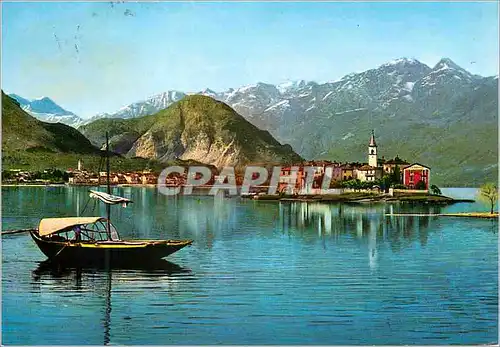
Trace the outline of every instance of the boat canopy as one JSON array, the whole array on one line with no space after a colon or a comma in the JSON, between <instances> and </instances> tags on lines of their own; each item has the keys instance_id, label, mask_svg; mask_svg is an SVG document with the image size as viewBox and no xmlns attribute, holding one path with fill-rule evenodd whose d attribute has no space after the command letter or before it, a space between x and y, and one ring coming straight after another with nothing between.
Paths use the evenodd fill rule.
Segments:
<instances>
[{"instance_id":1,"label":"boat canopy","mask_svg":"<svg viewBox=\"0 0 500 347\"><path fill-rule=\"evenodd\" d=\"M46 218L41 220L39 226L38 231L40 236L45 236L57 233L66 229L76 226L86 225L89 224L93 224L99 221L106 221L106 219L102 217L67 217L65 218Z\"/></svg>"},{"instance_id":2,"label":"boat canopy","mask_svg":"<svg viewBox=\"0 0 500 347\"><path fill-rule=\"evenodd\" d=\"M103 192L91 190L89 195L91 199L92 198L98 199L107 204L121 204L125 206L125 208L128 203L133 203L130 199L118 196L113 195Z\"/></svg>"}]
</instances>

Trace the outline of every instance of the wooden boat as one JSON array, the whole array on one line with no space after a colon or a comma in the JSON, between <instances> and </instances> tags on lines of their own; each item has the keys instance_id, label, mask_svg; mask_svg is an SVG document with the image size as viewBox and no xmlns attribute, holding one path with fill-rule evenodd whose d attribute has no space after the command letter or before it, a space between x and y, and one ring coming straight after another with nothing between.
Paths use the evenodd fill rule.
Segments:
<instances>
[{"instance_id":1,"label":"wooden boat","mask_svg":"<svg viewBox=\"0 0 500 347\"><path fill-rule=\"evenodd\" d=\"M73 263L116 263L120 264L158 260L175 252L192 243L192 240L121 240L115 227L104 217L68 217L66 218L50 218L42 219L37 230L30 231L31 236L43 253L50 259L55 259ZM110 233L108 233L108 224L110 228ZM111 239L107 236L111 234Z\"/></svg>"},{"instance_id":2,"label":"wooden boat","mask_svg":"<svg viewBox=\"0 0 500 347\"><path fill-rule=\"evenodd\" d=\"M193 240L121 240L117 230L110 220L110 206L120 204L126 206L132 202L130 199L110 194L109 175L109 155L107 155L107 171L108 175L107 186L108 193L90 190L90 198L97 199L106 204L107 218L98 216L86 217L45 218L40 221L38 229L30 230L30 235L43 253L51 260L61 261L84 264L106 264L110 265L142 263L161 259L191 244ZM109 146L106 133L107 148Z\"/></svg>"}]
</instances>

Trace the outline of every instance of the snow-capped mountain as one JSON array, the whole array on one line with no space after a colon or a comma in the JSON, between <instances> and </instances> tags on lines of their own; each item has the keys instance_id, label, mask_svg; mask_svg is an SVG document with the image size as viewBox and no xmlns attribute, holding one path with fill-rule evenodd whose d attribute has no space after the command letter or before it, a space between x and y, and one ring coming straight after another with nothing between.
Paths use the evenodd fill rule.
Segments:
<instances>
[{"instance_id":1,"label":"snow-capped mountain","mask_svg":"<svg viewBox=\"0 0 500 347\"><path fill-rule=\"evenodd\" d=\"M285 94L290 93L299 89L305 86L307 82L304 80L300 80L298 81L288 81L277 85L277 87L281 94Z\"/></svg>"},{"instance_id":2,"label":"snow-capped mountain","mask_svg":"<svg viewBox=\"0 0 500 347\"><path fill-rule=\"evenodd\" d=\"M64 109L48 97L43 97L31 100L22 97L16 94L10 94L8 95L18 101L22 109L29 113L29 114L42 121L54 123L63 123L70 126L77 127L84 123L83 119L71 112Z\"/></svg>"},{"instance_id":3,"label":"snow-capped mountain","mask_svg":"<svg viewBox=\"0 0 500 347\"><path fill-rule=\"evenodd\" d=\"M237 88L232 88L222 92L206 89L196 94L207 95L228 104L255 125L268 131L280 141L295 142L302 140L290 137L297 132L295 127L307 125L314 126L318 120L330 119L338 121L339 116L348 115L352 117L370 116L372 120L380 114L395 117L397 112L400 116L413 110L414 114L410 118L418 115L423 118L430 118L435 110L453 102L471 92L485 81L483 77L471 74L447 58L443 58L432 68L415 59L400 58L363 72L349 74L336 81L319 84L315 82L301 80L297 81L289 81L276 85L264 83L258 83ZM123 108L112 114L100 114L90 120L106 117L111 118L132 118L156 113L189 94L177 91L168 91L143 101L137 102ZM315 150L305 150L308 145L296 144L296 150L304 150L303 155L313 155ZM405 122L409 117L402 117Z\"/></svg>"},{"instance_id":4,"label":"snow-capped mountain","mask_svg":"<svg viewBox=\"0 0 500 347\"><path fill-rule=\"evenodd\" d=\"M137 102L124 107L112 114L104 113L99 114L87 120L85 123L89 123L95 120L103 118L121 118L125 119L138 117L155 113L170 106L173 103L182 99L187 94L177 91L169 91L153 96L143 101Z\"/></svg>"},{"instance_id":5,"label":"snow-capped mountain","mask_svg":"<svg viewBox=\"0 0 500 347\"><path fill-rule=\"evenodd\" d=\"M294 150L306 158L334 158L338 160L348 160L352 158L364 158L366 138L374 127L380 143L384 143L387 155L409 156L437 166L441 176L447 174L448 166L439 169L440 165L455 163L453 155L457 158L465 154L452 147L459 133L464 138L480 140L474 147L487 147L483 141L489 141L487 134L497 129L498 109L497 105L498 77L483 77L474 75L447 58L441 59L433 68L415 59L400 58L363 72L349 74L336 81L321 83L306 81L289 81L276 85L265 83L258 83L220 92L207 89L197 93L186 93L170 91L141 102L134 103L112 114L99 116L127 118L137 117L155 113L188 94L203 94L226 103L259 128L269 131L279 142L291 144ZM483 175L480 166L474 166L473 162L492 155L471 154L469 167L456 171L455 177ZM473 125L478 136L461 133ZM163 95L172 95L163 102L152 102ZM432 145L440 150L436 155ZM491 137L497 138L495 132Z\"/></svg>"},{"instance_id":6,"label":"snow-capped mountain","mask_svg":"<svg viewBox=\"0 0 500 347\"><path fill-rule=\"evenodd\" d=\"M261 122L269 123L269 118L283 119L283 113L310 112L315 109L320 109L325 105L333 105L342 112L372 105L387 107L395 100L412 103L413 99L411 95L414 85L433 70L426 65L414 59L401 58L364 72L356 74L348 74L338 81L319 84L315 82L302 80L296 81L288 81L277 85L261 83L234 88L221 92L216 92L208 88L198 93L212 97L228 104L250 120L262 126ZM125 107L112 114L100 114L94 118L131 118L155 113L188 94L176 91L169 91ZM275 112L279 113L276 118L269 115ZM351 107L354 102L358 107ZM164 102L156 102L159 98ZM165 95L174 95L166 98Z\"/></svg>"}]
</instances>

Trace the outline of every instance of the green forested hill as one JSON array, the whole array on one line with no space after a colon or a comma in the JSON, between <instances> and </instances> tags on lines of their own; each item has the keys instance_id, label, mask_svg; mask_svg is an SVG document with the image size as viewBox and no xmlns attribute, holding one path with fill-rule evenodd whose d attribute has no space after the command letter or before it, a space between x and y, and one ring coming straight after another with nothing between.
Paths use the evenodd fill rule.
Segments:
<instances>
[{"instance_id":1,"label":"green forested hill","mask_svg":"<svg viewBox=\"0 0 500 347\"><path fill-rule=\"evenodd\" d=\"M59 123L48 123L40 121L29 115L19 107L19 103L2 92L2 150L4 155L8 155L18 151L56 153L98 154L99 150L94 146L77 130L69 126Z\"/></svg>"},{"instance_id":2,"label":"green forested hill","mask_svg":"<svg viewBox=\"0 0 500 347\"><path fill-rule=\"evenodd\" d=\"M76 129L60 123L49 123L38 120L23 111L15 100L6 95L2 92L2 170L17 168L30 171L38 171L49 168L67 169L71 167L75 168L78 160L82 159L87 169L98 170L101 159L101 151ZM140 159L130 159L114 156L111 161L113 169L141 169L148 167L158 170L159 164L148 160Z\"/></svg>"},{"instance_id":3,"label":"green forested hill","mask_svg":"<svg viewBox=\"0 0 500 347\"><path fill-rule=\"evenodd\" d=\"M287 145L282 145L267 132L259 129L246 120L226 104L206 96L198 95L187 96L187 97L154 115L131 119L101 119L79 128L96 146L102 146L105 132L109 132L111 136L111 146L114 151L132 157L139 157L156 159L164 162L178 158L185 160L194 160L219 167L228 165L239 166L251 163L262 162L296 162L302 159Z\"/></svg>"}]
</instances>

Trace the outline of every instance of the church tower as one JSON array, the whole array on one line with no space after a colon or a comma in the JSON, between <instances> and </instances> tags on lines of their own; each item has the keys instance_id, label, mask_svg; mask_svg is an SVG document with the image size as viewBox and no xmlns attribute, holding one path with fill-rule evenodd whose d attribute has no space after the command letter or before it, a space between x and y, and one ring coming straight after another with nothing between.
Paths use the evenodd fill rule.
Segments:
<instances>
[{"instance_id":1,"label":"church tower","mask_svg":"<svg viewBox=\"0 0 500 347\"><path fill-rule=\"evenodd\" d=\"M377 167L378 166L377 159L377 146L375 140L374 133L373 129L372 132L368 149L368 165L369 165L373 167Z\"/></svg>"}]
</instances>

